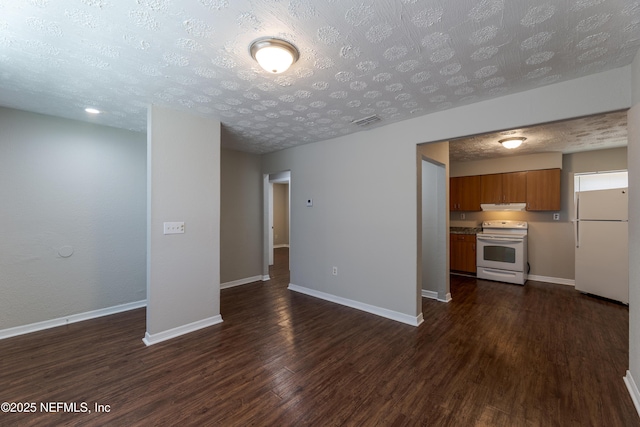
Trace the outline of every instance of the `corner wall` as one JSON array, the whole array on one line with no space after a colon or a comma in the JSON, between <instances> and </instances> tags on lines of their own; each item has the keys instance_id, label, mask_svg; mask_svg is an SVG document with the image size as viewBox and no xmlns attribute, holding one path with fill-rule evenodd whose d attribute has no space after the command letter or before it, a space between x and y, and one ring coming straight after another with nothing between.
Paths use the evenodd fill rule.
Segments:
<instances>
[{"instance_id":1,"label":"corner wall","mask_svg":"<svg viewBox=\"0 0 640 427\"><path fill-rule=\"evenodd\" d=\"M0 107L0 222L3 226L0 241L0 330L22 327L19 334L67 323L71 317L136 302L143 306L146 296L145 244L146 234L146 146L144 133L133 132ZM27 326L43 322L37 326Z\"/></svg>"},{"instance_id":2,"label":"corner wall","mask_svg":"<svg viewBox=\"0 0 640 427\"><path fill-rule=\"evenodd\" d=\"M449 213L449 173L450 169L449 154L449 141L418 145L417 149L418 157L418 170L422 175L418 181L418 198L422 201L418 205L418 235L421 239L418 249L421 260L418 276L423 296L431 296L441 301L449 301L451 297L450 290L450 276L449 272L450 264ZM433 164L425 165L425 161Z\"/></svg>"},{"instance_id":3,"label":"corner wall","mask_svg":"<svg viewBox=\"0 0 640 427\"><path fill-rule=\"evenodd\" d=\"M144 340L147 346L185 333L221 322L220 309L220 122L201 118L155 106L149 108L148 129L148 193L147 330ZM184 234L163 234L163 222L183 221L185 226Z\"/></svg>"},{"instance_id":4,"label":"corner wall","mask_svg":"<svg viewBox=\"0 0 640 427\"><path fill-rule=\"evenodd\" d=\"M260 244L262 237L262 189L261 156L227 149L222 149L221 154L221 201L220 224L220 282L224 287L253 282L262 278L262 248Z\"/></svg>"},{"instance_id":5,"label":"corner wall","mask_svg":"<svg viewBox=\"0 0 640 427\"><path fill-rule=\"evenodd\" d=\"M637 260L640 260L640 51L636 56L633 65L633 78L632 82L633 106L628 113L629 142L628 147L629 185L629 310L629 369L625 379L636 408L640 415L640 393L638 389L640 382L640 264Z\"/></svg>"}]
</instances>

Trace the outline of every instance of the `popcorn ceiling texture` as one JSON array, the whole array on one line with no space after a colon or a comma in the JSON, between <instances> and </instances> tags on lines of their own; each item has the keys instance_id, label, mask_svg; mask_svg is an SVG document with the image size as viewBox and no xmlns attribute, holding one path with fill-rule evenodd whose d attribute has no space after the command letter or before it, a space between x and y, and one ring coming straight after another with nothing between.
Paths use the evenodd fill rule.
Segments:
<instances>
[{"instance_id":1,"label":"popcorn ceiling texture","mask_svg":"<svg viewBox=\"0 0 640 427\"><path fill-rule=\"evenodd\" d=\"M363 130L350 122L374 114L383 119L372 127L628 65L640 47L640 1L620 0L535 1L527 0L433 1L405 0L129 0L0 0L0 105L144 132L149 103L220 120L224 124L225 146L259 154ZM274 35L296 44L302 57L288 72L278 75L266 74L252 59L247 48L255 38ZM105 111L97 117L87 117L83 110L88 105Z\"/></svg>"},{"instance_id":2,"label":"popcorn ceiling texture","mask_svg":"<svg viewBox=\"0 0 640 427\"><path fill-rule=\"evenodd\" d=\"M554 152L570 153L627 146L627 111L619 111L610 113L541 125L486 134L450 141L450 159L456 161L466 161L486 159L503 155L524 155L539 152ZM517 150L506 150L498 141L509 137L523 137L527 138Z\"/></svg>"}]
</instances>

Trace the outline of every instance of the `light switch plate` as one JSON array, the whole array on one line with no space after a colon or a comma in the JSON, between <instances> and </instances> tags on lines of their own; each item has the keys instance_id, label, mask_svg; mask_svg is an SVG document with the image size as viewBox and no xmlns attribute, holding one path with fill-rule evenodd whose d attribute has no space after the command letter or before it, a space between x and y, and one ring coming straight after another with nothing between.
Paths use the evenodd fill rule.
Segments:
<instances>
[{"instance_id":1,"label":"light switch plate","mask_svg":"<svg viewBox=\"0 0 640 427\"><path fill-rule=\"evenodd\" d=\"M166 235L171 234L184 234L185 230L185 226L184 222L164 222L164 227L163 227L165 236Z\"/></svg>"},{"instance_id":2,"label":"light switch plate","mask_svg":"<svg viewBox=\"0 0 640 427\"><path fill-rule=\"evenodd\" d=\"M307 198L306 205L308 207L312 207L313 205L313 201L310 197L308 200Z\"/></svg>"}]
</instances>

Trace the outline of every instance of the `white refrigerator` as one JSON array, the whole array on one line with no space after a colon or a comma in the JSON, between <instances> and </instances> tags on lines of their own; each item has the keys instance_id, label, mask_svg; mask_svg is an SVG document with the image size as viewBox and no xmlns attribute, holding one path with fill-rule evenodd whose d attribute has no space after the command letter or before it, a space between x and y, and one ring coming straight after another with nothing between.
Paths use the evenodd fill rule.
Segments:
<instances>
[{"instance_id":1,"label":"white refrigerator","mask_svg":"<svg viewBox=\"0 0 640 427\"><path fill-rule=\"evenodd\" d=\"M627 304L629 300L628 259L628 192L626 188L577 192L576 204L575 236L576 240L575 263L575 288L581 292L600 296Z\"/></svg>"}]
</instances>

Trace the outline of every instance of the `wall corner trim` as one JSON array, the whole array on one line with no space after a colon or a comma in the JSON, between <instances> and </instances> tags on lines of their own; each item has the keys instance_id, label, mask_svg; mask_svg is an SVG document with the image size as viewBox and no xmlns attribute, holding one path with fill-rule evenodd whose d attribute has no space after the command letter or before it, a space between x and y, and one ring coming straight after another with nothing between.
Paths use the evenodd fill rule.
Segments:
<instances>
[{"instance_id":1,"label":"wall corner trim","mask_svg":"<svg viewBox=\"0 0 640 427\"><path fill-rule=\"evenodd\" d=\"M258 276L254 276L246 278L223 283L220 285L220 289L225 289L237 286L239 286L264 280L262 275L256 275Z\"/></svg>"},{"instance_id":2,"label":"wall corner trim","mask_svg":"<svg viewBox=\"0 0 640 427\"><path fill-rule=\"evenodd\" d=\"M297 292L317 298L363 311L393 320L413 326L418 326L424 321L422 313L415 317L395 311L371 305L315 290L289 283L288 289Z\"/></svg>"},{"instance_id":3,"label":"wall corner trim","mask_svg":"<svg viewBox=\"0 0 640 427\"><path fill-rule=\"evenodd\" d=\"M142 340L146 346L150 346L186 334L211 326L224 322L221 315L217 315L194 322L158 333L152 335L148 332L145 333L145 336Z\"/></svg>"},{"instance_id":4,"label":"wall corner trim","mask_svg":"<svg viewBox=\"0 0 640 427\"><path fill-rule=\"evenodd\" d=\"M263 275L262 277L262 281L268 281L270 280L270 276L268 275Z\"/></svg>"},{"instance_id":5,"label":"wall corner trim","mask_svg":"<svg viewBox=\"0 0 640 427\"><path fill-rule=\"evenodd\" d=\"M438 293L434 291L431 291L422 289L421 292L422 297L425 298L431 299L438 300Z\"/></svg>"},{"instance_id":6,"label":"wall corner trim","mask_svg":"<svg viewBox=\"0 0 640 427\"><path fill-rule=\"evenodd\" d=\"M451 295L450 293L447 293L444 299L439 298L438 293L434 291L431 291L422 289L422 294L421 294L423 298L433 299L441 302L445 302L447 303L451 301L452 300Z\"/></svg>"},{"instance_id":7,"label":"wall corner trim","mask_svg":"<svg viewBox=\"0 0 640 427\"><path fill-rule=\"evenodd\" d=\"M626 374L627 375L623 378L638 414L640 416L640 393L630 371L628 369Z\"/></svg>"},{"instance_id":8,"label":"wall corner trim","mask_svg":"<svg viewBox=\"0 0 640 427\"><path fill-rule=\"evenodd\" d=\"M67 316L39 322L0 330L0 340L29 333L83 321L110 315L145 307L147 303L146 299L140 301L132 302L82 313L74 314Z\"/></svg>"},{"instance_id":9,"label":"wall corner trim","mask_svg":"<svg viewBox=\"0 0 640 427\"><path fill-rule=\"evenodd\" d=\"M534 275L528 274L528 280L544 282L549 283L565 285L570 286L575 286L575 280L571 279L558 278L552 277Z\"/></svg>"}]
</instances>

